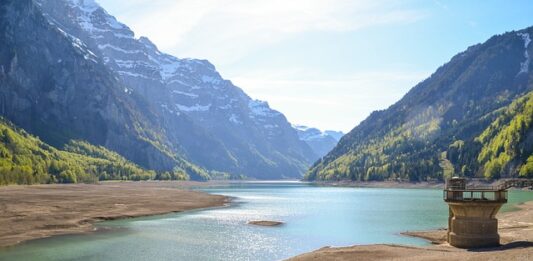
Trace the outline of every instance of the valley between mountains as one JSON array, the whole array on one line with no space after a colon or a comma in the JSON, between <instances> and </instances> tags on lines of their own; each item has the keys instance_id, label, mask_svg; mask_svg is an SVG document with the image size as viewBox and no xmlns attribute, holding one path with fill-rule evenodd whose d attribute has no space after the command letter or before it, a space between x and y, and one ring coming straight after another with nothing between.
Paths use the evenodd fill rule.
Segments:
<instances>
[{"instance_id":1,"label":"valley between mountains","mask_svg":"<svg viewBox=\"0 0 533 261\"><path fill-rule=\"evenodd\" d=\"M304 179L311 181L441 181L454 175L492 179L533 176L532 92L533 88L530 57L532 28L497 35L458 54L386 110L376 111L347 134L291 124L282 113L271 108L267 102L253 99L229 80L223 78L209 61L189 58L179 58L160 51L150 39L138 35L92 0L21 0L2 2L0 6L0 128L0 184L69 183L115 180Z\"/></svg>"},{"instance_id":2,"label":"valley between mountains","mask_svg":"<svg viewBox=\"0 0 533 261\"><path fill-rule=\"evenodd\" d=\"M201 180L216 179L300 179L306 171L309 165L332 148L339 139L320 132L301 138L282 113L270 108L266 102L253 99L218 73L213 65L205 60L179 58L163 53L147 37L135 37L134 32L118 21L94 1L60 0L42 0L4 1L1 6L0 103L3 130L1 184L21 184L67 182L92 182L96 180L185 179Z\"/></svg>"}]
</instances>

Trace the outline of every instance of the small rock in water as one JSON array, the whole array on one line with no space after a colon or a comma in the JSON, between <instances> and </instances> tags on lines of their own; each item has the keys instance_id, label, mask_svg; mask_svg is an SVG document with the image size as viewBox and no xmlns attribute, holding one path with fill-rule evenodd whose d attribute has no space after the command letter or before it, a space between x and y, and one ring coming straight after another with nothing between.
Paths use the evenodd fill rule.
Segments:
<instances>
[{"instance_id":1,"label":"small rock in water","mask_svg":"<svg viewBox=\"0 0 533 261\"><path fill-rule=\"evenodd\" d=\"M249 221L248 224L262 226L278 226L284 224L283 222L279 221L273 221L261 220L258 220L254 221Z\"/></svg>"}]
</instances>

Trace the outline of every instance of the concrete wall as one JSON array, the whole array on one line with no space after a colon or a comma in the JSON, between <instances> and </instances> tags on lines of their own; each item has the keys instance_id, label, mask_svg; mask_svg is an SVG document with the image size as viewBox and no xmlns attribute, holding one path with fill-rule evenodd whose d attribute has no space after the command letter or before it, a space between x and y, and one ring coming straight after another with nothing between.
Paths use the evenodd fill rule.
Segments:
<instances>
[{"instance_id":1,"label":"concrete wall","mask_svg":"<svg viewBox=\"0 0 533 261\"><path fill-rule=\"evenodd\" d=\"M503 204L504 203L486 202L473 202L448 202L450 209L450 214L448 236L448 242L453 246L461 248L468 248L491 247L499 245L498 222L495 216Z\"/></svg>"}]
</instances>

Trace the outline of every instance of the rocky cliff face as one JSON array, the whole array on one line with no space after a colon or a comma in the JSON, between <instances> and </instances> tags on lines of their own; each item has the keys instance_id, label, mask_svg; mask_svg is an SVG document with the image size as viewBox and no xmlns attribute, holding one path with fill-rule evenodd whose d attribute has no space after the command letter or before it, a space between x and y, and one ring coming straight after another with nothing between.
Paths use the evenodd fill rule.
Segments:
<instances>
[{"instance_id":1,"label":"rocky cliff face","mask_svg":"<svg viewBox=\"0 0 533 261\"><path fill-rule=\"evenodd\" d=\"M168 140L163 133L160 123L150 110L139 111L145 104L136 94L126 95L124 85L106 67L103 60L88 47L83 41L52 24L43 16L39 7L29 0L2 1L0 8L0 40L2 47L0 51L0 110L1 114L23 128L39 136L53 145L60 147L71 139L84 139L94 144L103 145L148 168L157 170L172 169L177 163L178 157L170 152Z\"/></svg>"},{"instance_id":2,"label":"rocky cliff face","mask_svg":"<svg viewBox=\"0 0 533 261\"><path fill-rule=\"evenodd\" d=\"M39 127L38 135L48 136L47 140L68 138L64 132L57 131L66 122L73 121L68 115L73 111L83 111L83 118L78 121L86 123L69 132L123 153L136 154L129 158L151 168L169 168L172 161L155 163L153 159L137 159L136 149L132 150L129 137L109 131L110 127L100 121L109 122L117 133L122 133L119 128L125 128L124 133L142 132L141 139L172 155L179 155L207 169L260 178L300 177L310 163L316 157L307 144L299 140L296 133L282 114L271 109L266 102L253 100L228 80L224 80L207 60L181 59L160 52L150 40L144 37L135 38L133 32L125 25L119 22L92 0L34 0L35 5L30 4L33 13L44 16L41 22L48 30L57 31L61 37L71 39L63 44L71 44L88 68L65 64L68 59L61 51L61 46L52 41L48 42L34 43L35 54L15 58L31 64L30 56L42 57L49 60L41 65L49 69L54 68L65 75L85 74L89 71L99 71L98 77L87 75L82 85L77 82L63 82L64 89L55 89L48 107L42 108L40 104L28 106L37 110L37 117L44 118L48 125ZM21 125L22 121L28 121L19 108L5 113L8 117L21 126L35 128L34 123ZM130 109L135 119L126 124L120 117L123 107ZM37 97L45 90L34 87L38 82L28 82L28 86ZM67 104L72 107L55 110L56 104ZM124 106L117 109L110 104L123 101ZM59 100L66 95L79 98L75 100ZM48 48L56 49L55 52L39 52ZM15 30L30 30L33 25ZM108 92L113 92L113 97L104 96ZM27 102L34 102L33 97L27 97ZM14 90L5 90L8 97ZM48 124L52 117L58 121ZM12 48L21 48L15 43ZM84 92L78 89L85 85ZM86 125L96 126L89 129Z\"/></svg>"}]
</instances>

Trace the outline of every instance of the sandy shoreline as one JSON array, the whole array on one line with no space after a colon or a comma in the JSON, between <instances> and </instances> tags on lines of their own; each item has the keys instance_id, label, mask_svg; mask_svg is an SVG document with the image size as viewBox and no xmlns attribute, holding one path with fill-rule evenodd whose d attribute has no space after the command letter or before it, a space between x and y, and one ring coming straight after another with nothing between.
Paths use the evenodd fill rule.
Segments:
<instances>
[{"instance_id":1,"label":"sandy shoreline","mask_svg":"<svg viewBox=\"0 0 533 261\"><path fill-rule=\"evenodd\" d=\"M93 224L97 221L154 215L225 205L230 199L222 196L187 190L185 189L192 186L203 186L207 184L191 182L112 182L95 185L83 184L59 185L9 186L0 188L0 247L11 246L27 240L49 237L55 235L89 232L94 230Z\"/></svg>"},{"instance_id":2,"label":"sandy shoreline","mask_svg":"<svg viewBox=\"0 0 533 261\"><path fill-rule=\"evenodd\" d=\"M520 210L498 214L499 226L499 232L501 239L502 246L495 248L476 250L467 250L455 248L446 243L446 229L432 231L406 232L401 234L423 238L431 242L436 245L425 247L416 247L410 246L381 244L377 245L367 245L333 248L327 247L289 259L293 261L322 260L439 260L478 260L482 261L491 260L533 260L533 200L517 206L521 209Z\"/></svg>"}]
</instances>

